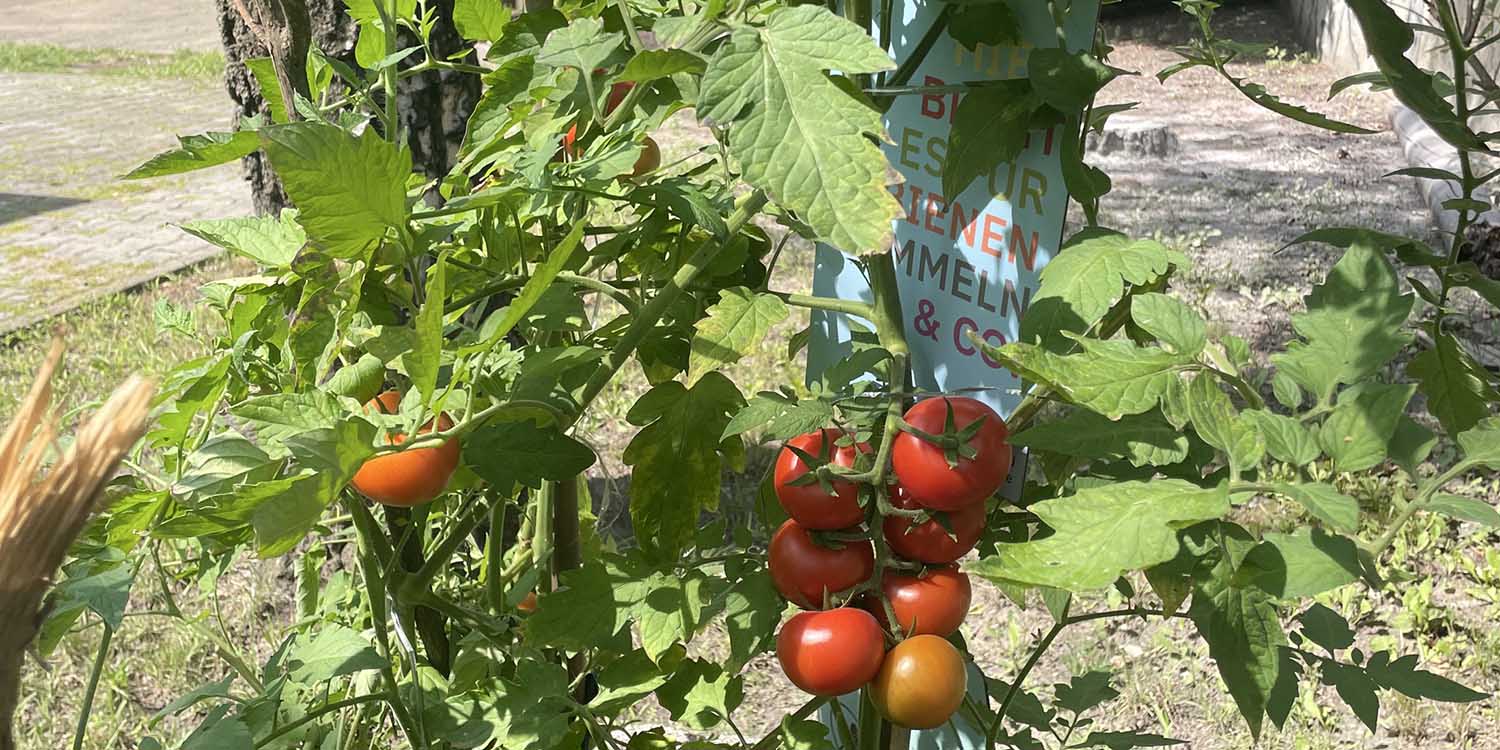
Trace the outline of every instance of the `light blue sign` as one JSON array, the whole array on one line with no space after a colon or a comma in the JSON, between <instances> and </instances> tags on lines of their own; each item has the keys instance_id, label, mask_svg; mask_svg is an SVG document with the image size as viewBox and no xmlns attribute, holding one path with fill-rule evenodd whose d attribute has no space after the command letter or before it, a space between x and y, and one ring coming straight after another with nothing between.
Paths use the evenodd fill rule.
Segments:
<instances>
[{"instance_id":1,"label":"light blue sign","mask_svg":"<svg viewBox=\"0 0 1500 750\"><path fill-rule=\"evenodd\" d=\"M883 145L889 160L906 181L892 189L906 214L895 222L893 251L916 387L926 390L986 389L970 393L1007 416L1019 405L1020 379L986 357L968 339L971 332L997 345L1015 340L1042 270L1061 242L1068 199L1061 171L1059 131L1033 131L1020 157L971 183L950 205L942 199L941 168L958 93L898 97L883 122L892 142ZM1026 46L967 49L945 34L936 43L910 81L913 86L1023 77L1031 46L1057 46L1055 27L1046 3L1005 0L1021 22ZM819 296L871 300L868 281L844 253L822 244L817 249L813 292ZM898 734L892 747L908 750L980 750L985 733L962 710L939 729ZM842 315L814 311L808 366L809 380L849 353L850 328ZM893 28L892 58L904 60L943 7L942 0L904 0ZM1065 20L1066 42L1074 52L1092 45L1099 0L1074 0ZM970 663L967 689L975 704L989 705L982 673ZM858 716L859 694L844 695L837 701L850 721ZM1015 497L1022 471L1013 471L1005 495ZM831 727L836 719L830 706L819 711L819 720ZM844 747L838 732L830 732L835 747Z\"/></svg>"},{"instance_id":2,"label":"light blue sign","mask_svg":"<svg viewBox=\"0 0 1500 750\"><path fill-rule=\"evenodd\" d=\"M892 142L882 145L890 162L904 177L904 183L891 188L906 214L895 222L893 249L916 387L933 391L985 388L972 394L1007 416L1020 401L1020 379L980 352L970 339L971 333L999 346L1018 338L1020 322L1036 290L1039 274L1061 241L1068 199L1060 164L1061 129L1032 132L1020 157L977 179L949 204L942 198L941 169L959 93L899 96L883 120ZM1056 28L1045 3L1007 0L1031 43L1016 47L964 47L945 34L937 41L911 79L911 85L935 85L1023 77L1031 46L1057 46ZM843 253L822 244L817 248L813 292L819 296L870 300L869 283ZM848 354L849 326L842 315L814 311L808 362L809 379ZM891 51L895 60L903 60L921 39L945 3L940 0L906 0L896 8ZM1092 45L1099 0L1074 0L1065 21L1067 44L1077 51Z\"/></svg>"}]
</instances>

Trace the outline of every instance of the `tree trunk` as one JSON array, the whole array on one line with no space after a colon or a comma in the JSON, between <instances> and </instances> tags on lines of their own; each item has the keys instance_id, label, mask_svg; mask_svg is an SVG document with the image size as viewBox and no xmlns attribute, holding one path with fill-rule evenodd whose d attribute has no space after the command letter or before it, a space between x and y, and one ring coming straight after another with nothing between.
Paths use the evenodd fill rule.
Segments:
<instances>
[{"instance_id":1,"label":"tree trunk","mask_svg":"<svg viewBox=\"0 0 1500 750\"><path fill-rule=\"evenodd\" d=\"M399 90L402 127L406 130L416 169L430 177L442 177L454 163L466 122L482 91L477 76L443 71L432 71L402 81ZM269 110L244 60L269 56L268 48L253 34L240 15L237 0L216 0L220 26L220 34L226 57L226 89L234 103L233 120L260 115L269 119ZM324 53L357 68L353 53L358 33L357 24L345 14L342 0L305 0L311 23L311 43ZM259 213L275 214L290 204L264 156L258 152L244 159L246 179L250 182L255 209ZM433 53L444 60L464 45L452 22L453 0L436 0L428 4L436 19L431 41ZM397 46L404 48L418 44L414 36L404 30ZM401 64L407 68L418 63L416 55Z\"/></svg>"}]
</instances>

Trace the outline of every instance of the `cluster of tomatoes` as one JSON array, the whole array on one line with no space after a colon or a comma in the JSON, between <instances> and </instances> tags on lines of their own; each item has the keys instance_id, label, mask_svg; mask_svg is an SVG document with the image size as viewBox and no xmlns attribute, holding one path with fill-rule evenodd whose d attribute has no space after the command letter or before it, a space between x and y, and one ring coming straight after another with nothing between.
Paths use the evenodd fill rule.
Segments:
<instances>
[{"instance_id":1,"label":"cluster of tomatoes","mask_svg":"<svg viewBox=\"0 0 1500 750\"><path fill-rule=\"evenodd\" d=\"M922 400L908 410L890 451L894 478L885 490L894 508L924 511L922 515L887 514L875 529L877 514L868 513L871 492L862 507L860 485L846 478L872 447L836 430L824 429L789 439L778 456L773 478L777 498L790 517L773 536L768 552L770 575L783 597L805 610L789 619L777 636L777 655L784 672L797 687L816 695L839 696L869 685L872 700L889 721L910 729L927 729L942 725L960 706L967 686L964 659L947 638L957 631L972 602L969 578L953 564L976 545L985 525L986 501L1003 485L1012 463L1007 429L1001 417L980 401L962 397L939 397ZM879 533L895 558L876 580L875 533Z\"/></svg>"}]
</instances>

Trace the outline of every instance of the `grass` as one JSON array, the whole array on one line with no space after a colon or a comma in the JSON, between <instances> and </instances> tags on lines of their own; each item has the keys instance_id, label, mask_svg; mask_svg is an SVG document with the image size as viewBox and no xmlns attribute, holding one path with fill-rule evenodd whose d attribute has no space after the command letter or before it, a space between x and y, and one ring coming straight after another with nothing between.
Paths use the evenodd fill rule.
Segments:
<instances>
[{"instance_id":1,"label":"grass","mask_svg":"<svg viewBox=\"0 0 1500 750\"><path fill-rule=\"evenodd\" d=\"M74 48L51 44L0 42L0 71L29 73L85 72L93 74L106 74L147 79L174 79L215 80L223 75L225 63L222 53L182 50L172 53L153 53L104 48Z\"/></svg>"}]
</instances>

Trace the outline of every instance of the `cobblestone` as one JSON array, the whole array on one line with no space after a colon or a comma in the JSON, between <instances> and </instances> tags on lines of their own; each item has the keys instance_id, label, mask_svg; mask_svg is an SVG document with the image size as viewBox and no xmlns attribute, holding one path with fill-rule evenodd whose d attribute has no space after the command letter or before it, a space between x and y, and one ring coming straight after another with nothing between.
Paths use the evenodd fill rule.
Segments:
<instances>
[{"instance_id":1,"label":"cobblestone","mask_svg":"<svg viewBox=\"0 0 1500 750\"><path fill-rule=\"evenodd\" d=\"M230 110L222 90L213 84L65 73L49 74L0 73L0 194L0 331L13 330L74 306L95 295L124 289L215 255L218 250L170 225L194 219L238 215L251 211L248 190L235 164L191 174L144 181L121 182L118 177L149 157L174 145L173 135L224 129Z\"/></svg>"}]
</instances>

